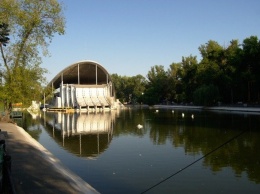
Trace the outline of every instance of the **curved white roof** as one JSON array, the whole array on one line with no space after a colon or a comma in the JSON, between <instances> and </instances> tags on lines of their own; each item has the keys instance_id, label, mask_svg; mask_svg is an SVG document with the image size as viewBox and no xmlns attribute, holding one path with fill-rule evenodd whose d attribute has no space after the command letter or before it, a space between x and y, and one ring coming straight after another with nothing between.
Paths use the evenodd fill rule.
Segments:
<instances>
[{"instance_id":1,"label":"curved white roof","mask_svg":"<svg viewBox=\"0 0 260 194\"><path fill-rule=\"evenodd\" d=\"M84 60L77 62L70 65L57 74L50 82L48 85L51 86L52 84L55 89L60 87L60 84L63 80L63 84L80 84L93 85L97 83L98 84L105 84L110 81L111 81L111 78L109 74L105 68L98 63L94 61L88 60Z\"/></svg>"}]
</instances>

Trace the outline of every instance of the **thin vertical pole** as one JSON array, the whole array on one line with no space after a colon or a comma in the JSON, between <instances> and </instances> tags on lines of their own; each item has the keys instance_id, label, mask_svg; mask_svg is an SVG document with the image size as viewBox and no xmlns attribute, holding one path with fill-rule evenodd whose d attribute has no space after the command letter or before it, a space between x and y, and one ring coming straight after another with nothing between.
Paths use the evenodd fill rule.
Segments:
<instances>
[{"instance_id":1,"label":"thin vertical pole","mask_svg":"<svg viewBox=\"0 0 260 194\"><path fill-rule=\"evenodd\" d=\"M78 84L80 84L80 78L79 67L79 63L78 65Z\"/></svg>"},{"instance_id":2,"label":"thin vertical pole","mask_svg":"<svg viewBox=\"0 0 260 194\"><path fill-rule=\"evenodd\" d=\"M64 102L63 97L64 99L63 92L63 80L60 85L60 92L61 102L61 106L63 109L63 104Z\"/></svg>"},{"instance_id":3,"label":"thin vertical pole","mask_svg":"<svg viewBox=\"0 0 260 194\"><path fill-rule=\"evenodd\" d=\"M61 75L61 82L60 89L61 103L61 107L63 108L64 99L62 98L64 98L63 91L63 72Z\"/></svg>"},{"instance_id":4,"label":"thin vertical pole","mask_svg":"<svg viewBox=\"0 0 260 194\"><path fill-rule=\"evenodd\" d=\"M96 65L96 86L97 84L97 63Z\"/></svg>"}]
</instances>

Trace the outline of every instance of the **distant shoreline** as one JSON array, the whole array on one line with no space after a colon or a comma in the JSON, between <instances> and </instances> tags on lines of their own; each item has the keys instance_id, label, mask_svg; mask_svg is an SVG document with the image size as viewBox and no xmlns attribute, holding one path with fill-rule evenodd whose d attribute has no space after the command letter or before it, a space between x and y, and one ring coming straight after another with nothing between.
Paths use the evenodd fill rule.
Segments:
<instances>
[{"instance_id":1,"label":"distant shoreline","mask_svg":"<svg viewBox=\"0 0 260 194\"><path fill-rule=\"evenodd\" d=\"M232 111L245 112L249 112L260 113L260 107L244 107L226 106L215 106L211 107L199 106L195 106L171 105L155 105L152 107L157 108L167 108L184 109L198 109L202 110L219 111Z\"/></svg>"},{"instance_id":2,"label":"distant shoreline","mask_svg":"<svg viewBox=\"0 0 260 194\"><path fill-rule=\"evenodd\" d=\"M184 105L155 105L151 106L145 105L125 105L125 107L134 108L139 108L137 107L146 108L150 108L167 109L184 109L195 110L193 109L200 110L217 111L227 111L232 112L230 111L239 112L248 112L259 113L260 115L260 107L256 107L238 106L214 106L210 107L202 106Z\"/></svg>"}]
</instances>

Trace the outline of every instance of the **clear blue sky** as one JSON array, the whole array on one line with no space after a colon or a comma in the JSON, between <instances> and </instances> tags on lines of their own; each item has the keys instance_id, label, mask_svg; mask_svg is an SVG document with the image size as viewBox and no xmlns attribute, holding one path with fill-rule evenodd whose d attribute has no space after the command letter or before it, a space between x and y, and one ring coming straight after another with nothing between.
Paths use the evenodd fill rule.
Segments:
<instances>
[{"instance_id":1,"label":"clear blue sky","mask_svg":"<svg viewBox=\"0 0 260 194\"><path fill-rule=\"evenodd\" d=\"M197 47L211 40L217 41L221 46L228 45L231 40L238 39L241 43L246 38L252 35L256 36L260 39L260 0L150 0L58 0L64 4L65 9L64 13L66 20L66 31L64 36L55 35L49 49L51 57L44 57L42 67L47 68L50 73L46 75L49 82L57 73L73 63L83 60L92 60L101 64L110 74L115 73L119 75L133 76L140 74L146 77L146 75L153 65L163 65L166 71L172 62L181 62L182 56L186 57L190 55L197 56L199 61L201 57Z\"/></svg>"}]
</instances>

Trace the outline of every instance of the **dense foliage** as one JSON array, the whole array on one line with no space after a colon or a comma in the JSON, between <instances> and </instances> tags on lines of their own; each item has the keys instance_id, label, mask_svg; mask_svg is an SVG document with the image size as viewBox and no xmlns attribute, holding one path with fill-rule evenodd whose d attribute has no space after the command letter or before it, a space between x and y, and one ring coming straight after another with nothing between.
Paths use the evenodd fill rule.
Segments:
<instances>
[{"instance_id":1,"label":"dense foliage","mask_svg":"<svg viewBox=\"0 0 260 194\"><path fill-rule=\"evenodd\" d=\"M128 103L134 103L128 96L132 96L140 102L149 104L174 103L185 103L209 106L216 105L219 101L226 104L243 103L260 103L260 42L256 36L252 36L243 40L241 45L238 40L232 40L228 46L221 46L215 41L211 40L199 47L202 61L198 62L196 56L183 57L181 62L177 63L173 63L169 66L168 70L164 70L164 66L160 65L152 66L147 75L147 80L139 74L137 82L137 76L132 77L120 76L115 74L111 76L115 84L118 98L123 102Z\"/></svg>"},{"instance_id":2,"label":"dense foliage","mask_svg":"<svg viewBox=\"0 0 260 194\"><path fill-rule=\"evenodd\" d=\"M57 0L47 0L43 1L35 0L0 0L0 47L1 51L0 60L1 81L0 86L0 101L6 104L18 103L29 104L33 100L40 100L42 94L43 86L46 82L44 75L47 71L47 70L41 67L41 56L48 54L47 47L55 33L62 34L64 33L64 19L62 13L62 8Z\"/></svg>"},{"instance_id":3,"label":"dense foliage","mask_svg":"<svg viewBox=\"0 0 260 194\"><path fill-rule=\"evenodd\" d=\"M115 87L117 89L116 91L116 95L118 99L120 99L121 102L136 103L142 103L143 99L142 98L143 92L145 89L146 84L147 86L146 79L141 75L139 75L131 77L124 76L120 76L116 74L112 74L111 76Z\"/></svg>"}]
</instances>

